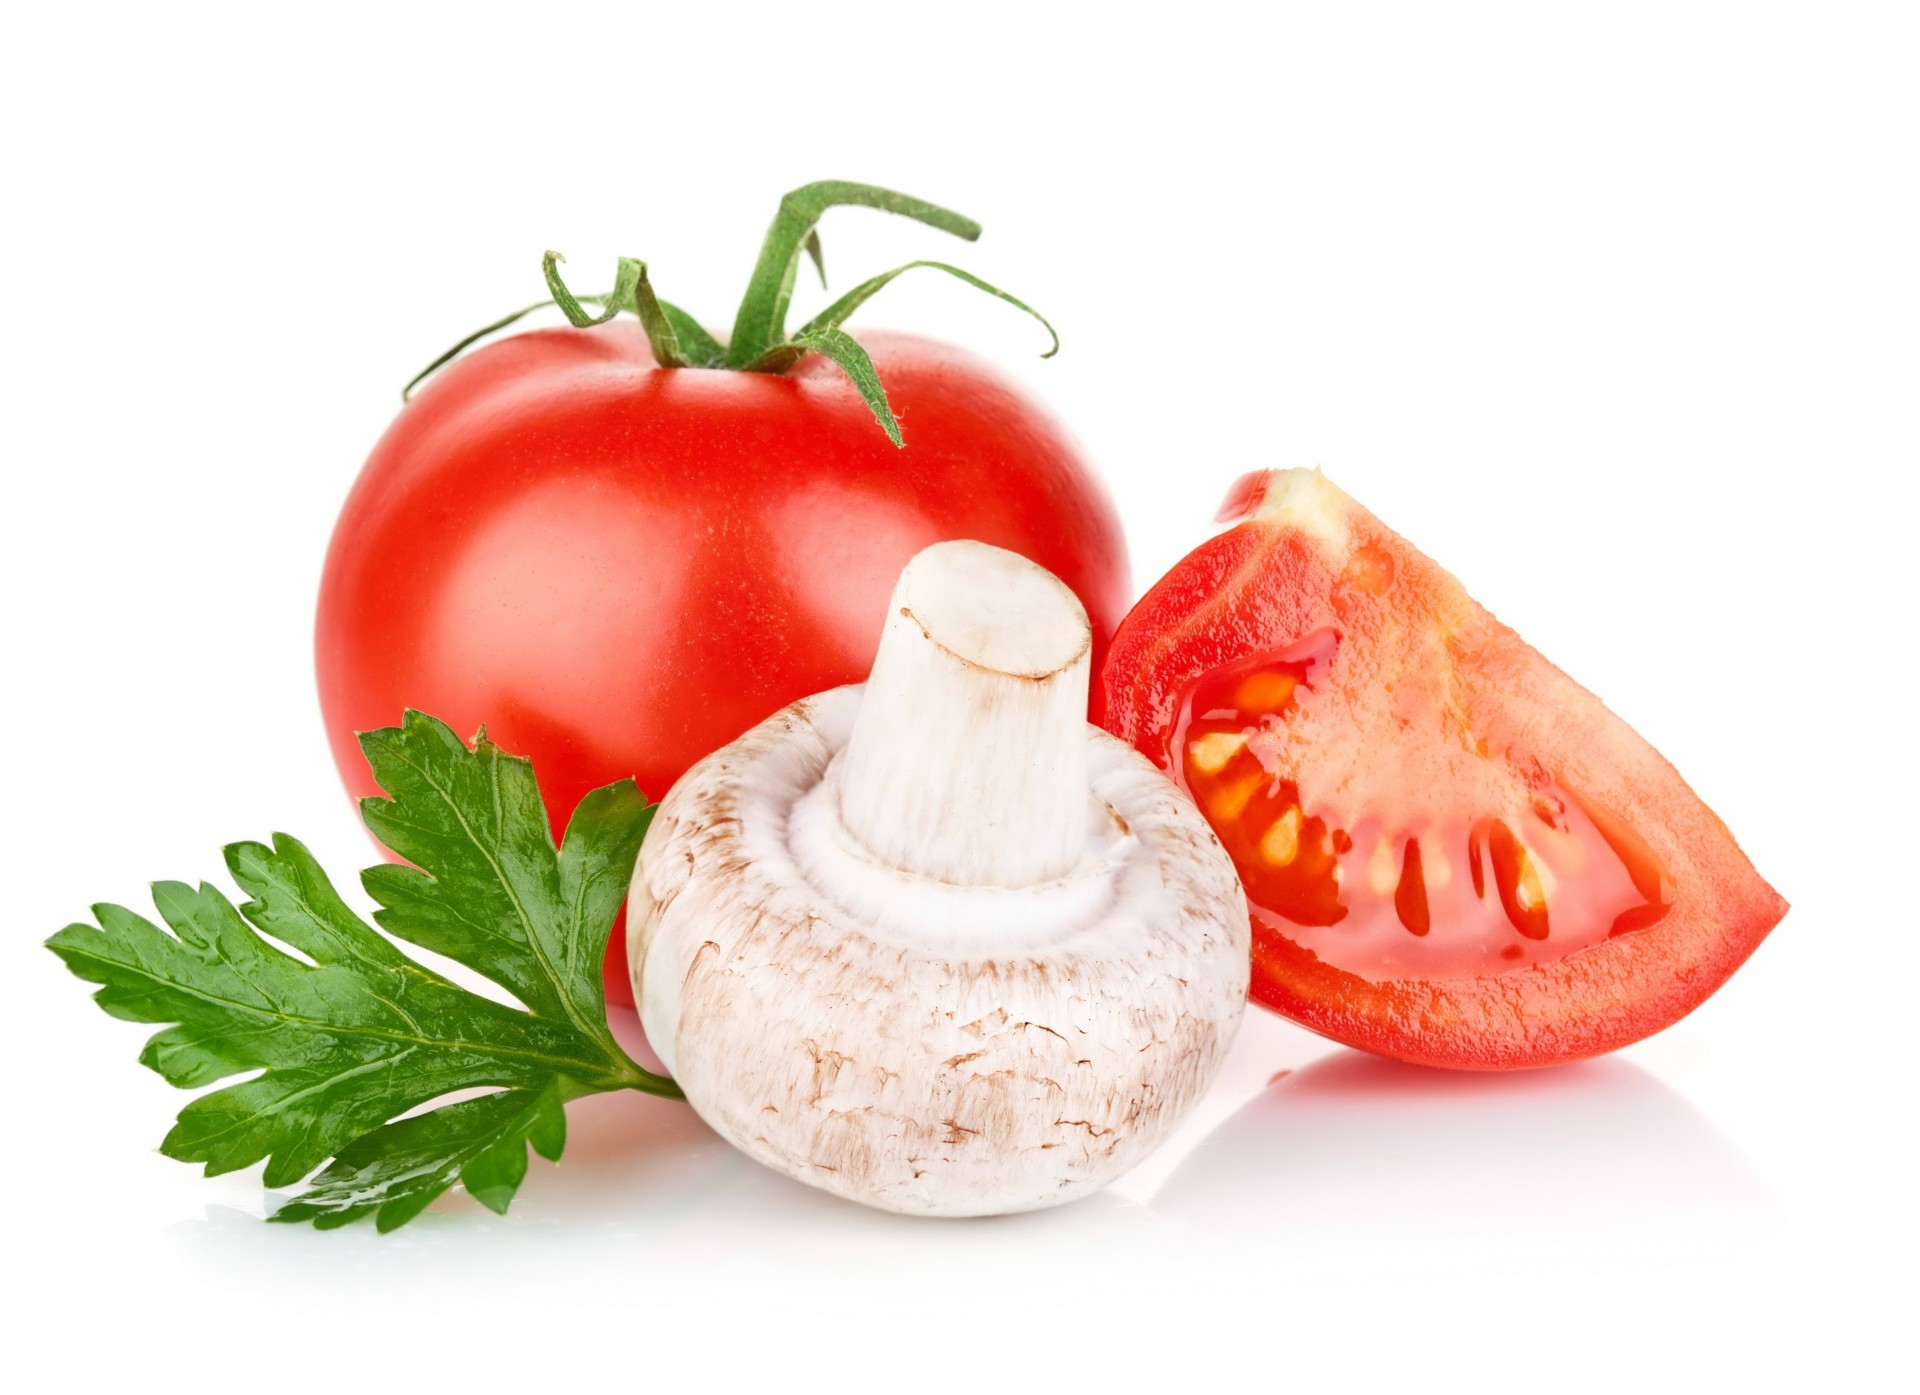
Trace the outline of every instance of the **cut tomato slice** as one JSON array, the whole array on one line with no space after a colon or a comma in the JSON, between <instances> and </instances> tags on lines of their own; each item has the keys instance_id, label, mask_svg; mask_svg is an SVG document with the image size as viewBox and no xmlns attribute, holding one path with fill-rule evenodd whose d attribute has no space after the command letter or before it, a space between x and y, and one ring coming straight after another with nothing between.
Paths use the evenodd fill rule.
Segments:
<instances>
[{"instance_id":1,"label":"cut tomato slice","mask_svg":"<svg viewBox=\"0 0 1920 1395\"><path fill-rule=\"evenodd\" d=\"M1221 520L1235 525L1191 553L1149 592L1120 626L1095 690L1095 718L1166 770L1205 813L1242 875L1254 925L1253 999L1331 1038L1407 1062L1490 1070L1555 1064L1605 1052L1669 1026L1721 985L1784 914L1787 905L1757 874L1720 821L1644 739L1471 599L1455 579L1313 470L1250 474L1233 487Z\"/></svg>"}]
</instances>

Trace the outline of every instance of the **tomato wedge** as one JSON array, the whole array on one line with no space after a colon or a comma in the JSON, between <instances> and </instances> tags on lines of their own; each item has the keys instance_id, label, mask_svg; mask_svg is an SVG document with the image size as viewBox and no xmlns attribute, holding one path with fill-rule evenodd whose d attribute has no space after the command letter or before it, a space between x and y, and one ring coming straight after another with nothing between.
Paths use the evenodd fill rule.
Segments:
<instances>
[{"instance_id":1,"label":"tomato wedge","mask_svg":"<svg viewBox=\"0 0 1920 1395\"><path fill-rule=\"evenodd\" d=\"M1234 486L1220 520L1235 525L1192 552L1147 594L1120 625L1095 689L1095 719L1164 768L1201 808L1239 868L1252 912L1254 1000L1340 1042L1408 1062L1476 1070L1544 1066L1605 1053L1671 1025L1724 983L1784 914L1787 905L1750 865L1723 824L1644 739L1474 601L1455 579L1313 470L1249 474Z\"/></svg>"}]
</instances>

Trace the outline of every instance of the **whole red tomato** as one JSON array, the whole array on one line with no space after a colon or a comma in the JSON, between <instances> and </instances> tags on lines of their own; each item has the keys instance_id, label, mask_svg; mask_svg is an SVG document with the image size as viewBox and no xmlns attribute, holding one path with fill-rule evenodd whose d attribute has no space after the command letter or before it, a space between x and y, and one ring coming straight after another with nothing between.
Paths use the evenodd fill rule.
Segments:
<instances>
[{"instance_id":1,"label":"whole red tomato","mask_svg":"<svg viewBox=\"0 0 1920 1395\"><path fill-rule=\"evenodd\" d=\"M317 665L323 713L337 764L355 796L376 791L353 735L420 709L530 756L557 830L586 791L630 775L656 800L696 761L799 696L865 678L897 573L915 552L938 539L974 538L1020 552L1059 575L1084 601L1102 651L1131 597L1123 536L1108 496L1049 417L983 362L948 346L895 333L859 335L905 435L897 449L840 366L812 354L782 374L658 366L646 332L632 320L519 334L456 361L402 411L370 456L340 516L326 562L317 615ZM610 954L609 996L631 1002L623 965Z\"/></svg>"}]
</instances>

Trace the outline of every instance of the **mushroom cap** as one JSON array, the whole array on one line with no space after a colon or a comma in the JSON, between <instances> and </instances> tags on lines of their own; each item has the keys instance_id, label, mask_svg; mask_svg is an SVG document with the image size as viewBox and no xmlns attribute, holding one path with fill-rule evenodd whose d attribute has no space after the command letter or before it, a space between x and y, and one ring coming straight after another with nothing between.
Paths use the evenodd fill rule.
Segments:
<instances>
[{"instance_id":1,"label":"mushroom cap","mask_svg":"<svg viewBox=\"0 0 1920 1395\"><path fill-rule=\"evenodd\" d=\"M956 886L885 868L852 843L832 815L830 764L851 735L863 688L855 685L802 699L693 768L663 801L640 856L629 908L629 953L639 1011L651 1042L703 1119L742 1151L790 1177L869 1205L906 1213L958 1216L1016 1212L1058 1204L1099 1188L1145 1156L1194 1105L1218 1069L1245 1008L1251 932L1235 868L1196 809L1141 756L1097 728L1085 727L1090 781L1087 854L1068 876L1036 887Z\"/></svg>"}]
</instances>

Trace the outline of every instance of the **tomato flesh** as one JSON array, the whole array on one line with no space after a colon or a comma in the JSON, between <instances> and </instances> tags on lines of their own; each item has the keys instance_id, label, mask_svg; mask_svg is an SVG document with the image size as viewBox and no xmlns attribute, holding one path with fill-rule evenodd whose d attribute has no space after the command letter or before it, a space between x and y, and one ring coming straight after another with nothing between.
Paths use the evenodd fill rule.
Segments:
<instances>
[{"instance_id":1,"label":"tomato flesh","mask_svg":"<svg viewBox=\"0 0 1920 1395\"><path fill-rule=\"evenodd\" d=\"M1412 976L1435 978L1497 974L1560 958L1656 924L1670 908L1668 878L1657 857L1622 820L1603 812L1597 822L1577 796L1544 772L1505 771L1509 796L1501 807L1439 817L1394 808L1365 810L1350 818L1315 801L1288 773L1284 725L1315 698L1314 669L1323 668L1340 642L1336 633L1325 629L1282 651L1211 670L1192 683L1180 703L1171 743L1177 781L1206 814L1238 867L1255 919L1337 968L1377 983Z\"/></svg>"},{"instance_id":2,"label":"tomato flesh","mask_svg":"<svg viewBox=\"0 0 1920 1395\"><path fill-rule=\"evenodd\" d=\"M1669 1025L1718 987L1784 913L1785 903L1758 877L1718 820L1644 740L1469 598L1457 581L1314 472L1283 472L1241 480L1224 511L1233 526L1182 561L1123 620L1096 687L1096 718L1166 770L1203 811L1240 871L1254 924L1254 999L1340 1041L1406 1060L1479 1069L1543 1065L1603 1052Z\"/></svg>"}]
</instances>

